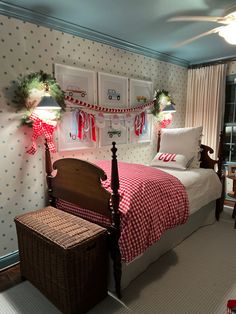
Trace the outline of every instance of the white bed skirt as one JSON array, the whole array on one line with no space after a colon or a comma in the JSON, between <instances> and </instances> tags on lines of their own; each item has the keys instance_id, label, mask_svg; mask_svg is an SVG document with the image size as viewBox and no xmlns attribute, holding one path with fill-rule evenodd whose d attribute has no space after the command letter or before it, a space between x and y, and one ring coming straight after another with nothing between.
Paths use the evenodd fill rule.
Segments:
<instances>
[{"instance_id":1,"label":"white bed skirt","mask_svg":"<svg viewBox=\"0 0 236 314\"><path fill-rule=\"evenodd\" d=\"M169 230L164 233L159 241L146 250L144 254L137 258L129 264L122 263L122 270L121 289L126 288L130 283L133 280L139 275L146 270L148 266L154 262L161 256L176 246L189 236L200 227L205 225L215 223L215 207L216 203L213 201L192 214L190 216L188 220L185 224ZM109 278L109 282L108 289L113 292L115 291L114 286L112 263L110 263Z\"/></svg>"}]
</instances>

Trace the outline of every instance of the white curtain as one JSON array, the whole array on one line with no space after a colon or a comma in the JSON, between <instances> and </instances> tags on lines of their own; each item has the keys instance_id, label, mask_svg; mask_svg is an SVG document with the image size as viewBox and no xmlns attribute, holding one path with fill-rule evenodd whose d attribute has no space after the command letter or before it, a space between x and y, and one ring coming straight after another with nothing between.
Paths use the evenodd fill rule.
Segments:
<instances>
[{"instance_id":1,"label":"white curtain","mask_svg":"<svg viewBox=\"0 0 236 314\"><path fill-rule=\"evenodd\" d=\"M187 98L186 107L186 111L185 126L188 127L203 126L203 132L202 143L213 148L215 153L213 158L217 157L218 146L219 142L219 135L223 125L224 106L225 94L226 74L227 64L219 64L217 65L205 66L200 68L188 70Z\"/></svg>"}]
</instances>

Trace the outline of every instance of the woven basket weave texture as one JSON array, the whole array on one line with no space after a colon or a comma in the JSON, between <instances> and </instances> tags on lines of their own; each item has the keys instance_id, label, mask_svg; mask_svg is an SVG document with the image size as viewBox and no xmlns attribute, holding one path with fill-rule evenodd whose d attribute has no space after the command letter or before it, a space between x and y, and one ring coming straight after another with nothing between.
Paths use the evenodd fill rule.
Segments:
<instances>
[{"instance_id":1,"label":"woven basket weave texture","mask_svg":"<svg viewBox=\"0 0 236 314\"><path fill-rule=\"evenodd\" d=\"M49 206L49 207L22 215L15 218L18 238L21 271L22 275L30 281L53 303L64 313L84 313L104 298L107 294L107 271L108 253L107 246L106 229L78 217Z\"/></svg>"}]
</instances>

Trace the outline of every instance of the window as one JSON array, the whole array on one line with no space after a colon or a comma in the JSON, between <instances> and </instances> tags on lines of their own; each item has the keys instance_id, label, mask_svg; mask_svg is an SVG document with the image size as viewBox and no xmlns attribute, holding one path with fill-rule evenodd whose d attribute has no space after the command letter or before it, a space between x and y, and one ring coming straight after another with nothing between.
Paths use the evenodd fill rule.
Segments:
<instances>
[{"instance_id":1,"label":"window","mask_svg":"<svg viewBox=\"0 0 236 314\"><path fill-rule=\"evenodd\" d=\"M225 160L227 163L230 162L236 162L236 76L230 76L227 78L226 89L226 93L225 114L224 119L225 137L224 142Z\"/></svg>"}]
</instances>

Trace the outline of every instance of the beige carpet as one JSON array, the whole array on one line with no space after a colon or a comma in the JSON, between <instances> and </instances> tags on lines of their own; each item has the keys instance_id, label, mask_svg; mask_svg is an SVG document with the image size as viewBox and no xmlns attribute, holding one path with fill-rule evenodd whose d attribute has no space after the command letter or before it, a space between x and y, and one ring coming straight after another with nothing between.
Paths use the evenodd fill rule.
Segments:
<instances>
[{"instance_id":1,"label":"beige carpet","mask_svg":"<svg viewBox=\"0 0 236 314\"><path fill-rule=\"evenodd\" d=\"M137 278L128 288L123 291L122 303L109 296L104 301L100 303L88 313L93 314L128 313L183 314L221 314L226 313L226 305L228 298L236 299L236 231L233 227L233 221L231 217L232 210L226 209L220 222L200 229L183 242L173 250L166 254L148 268L148 270ZM58 310L27 281L0 294L0 313L7 314L19 313L26 314L59 314Z\"/></svg>"}]
</instances>

